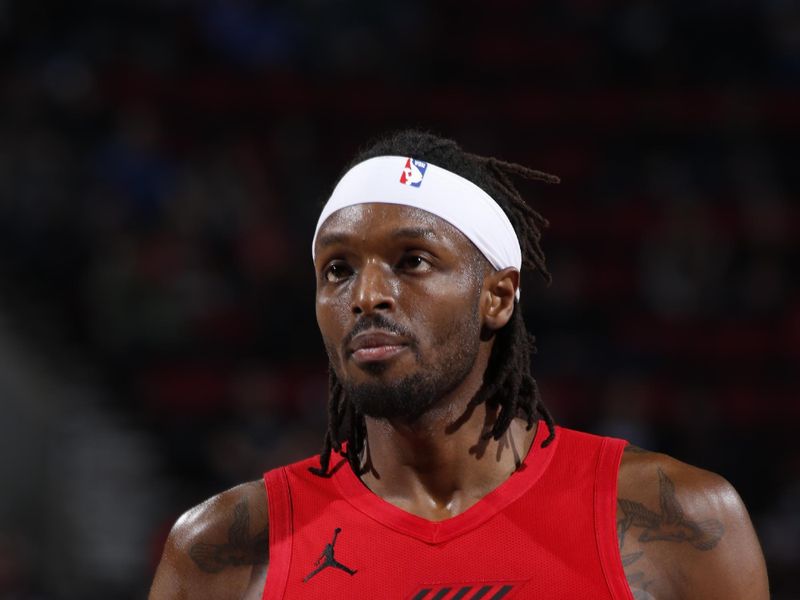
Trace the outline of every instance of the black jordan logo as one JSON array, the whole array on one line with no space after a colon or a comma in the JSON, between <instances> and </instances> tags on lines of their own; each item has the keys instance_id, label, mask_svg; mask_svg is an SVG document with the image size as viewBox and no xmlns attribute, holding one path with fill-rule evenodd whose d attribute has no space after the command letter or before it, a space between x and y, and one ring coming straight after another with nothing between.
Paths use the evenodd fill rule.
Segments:
<instances>
[{"instance_id":1,"label":"black jordan logo","mask_svg":"<svg viewBox=\"0 0 800 600\"><path fill-rule=\"evenodd\" d=\"M320 557L316 560L315 565L316 568L303 579L303 582L307 582L313 577L325 568L330 567L337 568L353 576L357 571L349 568L337 561L334 556L334 547L338 536L342 529L337 527L334 532L332 543L326 545Z\"/></svg>"}]
</instances>

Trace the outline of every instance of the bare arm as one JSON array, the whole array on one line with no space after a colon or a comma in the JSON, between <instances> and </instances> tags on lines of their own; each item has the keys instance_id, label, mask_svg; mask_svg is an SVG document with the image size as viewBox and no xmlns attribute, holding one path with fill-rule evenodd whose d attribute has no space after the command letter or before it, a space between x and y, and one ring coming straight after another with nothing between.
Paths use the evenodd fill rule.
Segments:
<instances>
[{"instance_id":1,"label":"bare arm","mask_svg":"<svg viewBox=\"0 0 800 600\"><path fill-rule=\"evenodd\" d=\"M169 536L150 591L149 600L208 599L237 599L260 598L265 582L268 557L268 518L266 494L262 482L252 482L235 487L212 498L187 512L176 522Z\"/></svg>"},{"instance_id":2,"label":"bare arm","mask_svg":"<svg viewBox=\"0 0 800 600\"><path fill-rule=\"evenodd\" d=\"M617 528L622 561L635 600L768 600L769 596L765 562L747 511L734 488L720 476L685 464L664 455L629 447L624 454L620 469L617 512Z\"/></svg>"}]
</instances>

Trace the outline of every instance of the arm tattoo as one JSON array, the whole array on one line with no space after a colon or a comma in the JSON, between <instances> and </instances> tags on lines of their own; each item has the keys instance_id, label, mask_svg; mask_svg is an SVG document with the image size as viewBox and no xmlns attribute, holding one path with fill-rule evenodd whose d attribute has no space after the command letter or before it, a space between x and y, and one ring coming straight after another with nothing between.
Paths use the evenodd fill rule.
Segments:
<instances>
[{"instance_id":1,"label":"arm tattoo","mask_svg":"<svg viewBox=\"0 0 800 600\"><path fill-rule=\"evenodd\" d=\"M720 521L713 519L696 522L687 518L675 495L675 485L661 468L657 468L659 483L660 513L653 512L640 503L622 498L618 498L617 531L622 563L627 579L635 600L649 600L654 597L646 590L654 581L647 578L644 571L631 568L644 554L643 550L627 553L623 552L625 536L631 527L642 528L641 532L637 539L641 544L656 541L687 542L698 550L707 551L715 547L724 534L724 527Z\"/></svg>"},{"instance_id":2,"label":"arm tattoo","mask_svg":"<svg viewBox=\"0 0 800 600\"><path fill-rule=\"evenodd\" d=\"M625 531L620 531L620 524L618 520L618 532L622 564L626 578L634 598L634 600L653 600L654 597L646 590L654 581L647 578L644 570L636 570L630 567L643 556L644 552L640 551L631 552L626 554L622 554L623 546L623 542Z\"/></svg>"},{"instance_id":3,"label":"arm tattoo","mask_svg":"<svg viewBox=\"0 0 800 600\"><path fill-rule=\"evenodd\" d=\"M269 542L268 527L254 536L250 536L249 529L250 520L248 503L245 499L236 504L233 521L228 531L228 542L221 544L210 544L199 542L193 545L189 550L189 554L200 570L209 573L217 573L229 566L238 566L262 564L266 564Z\"/></svg>"},{"instance_id":4,"label":"arm tattoo","mask_svg":"<svg viewBox=\"0 0 800 600\"><path fill-rule=\"evenodd\" d=\"M618 499L618 508L622 516L618 518L618 534L620 538L632 526L644 529L638 538L638 542L664 541L687 542L697 549L704 551L713 549L724 534L724 528L720 521L712 519L697 522L687 519L675 495L675 485L662 470L658 467L660 506L660 513L656 513L646 508L643 504L622 498Z\"/></svg>"}]
</instances>

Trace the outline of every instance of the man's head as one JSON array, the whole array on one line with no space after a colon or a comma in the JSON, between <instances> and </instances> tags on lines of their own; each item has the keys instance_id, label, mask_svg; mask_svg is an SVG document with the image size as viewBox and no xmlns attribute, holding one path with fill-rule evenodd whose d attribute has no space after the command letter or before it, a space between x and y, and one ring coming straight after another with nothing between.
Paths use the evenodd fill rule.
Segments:
<instances>
[{"instance_id":1,"label":"man's head","mask_svg":"<svg viewBox=\"0 0 800 600\"><path fill-rule=\"evenodd\" d=\"M402 170L396 175L417 186L426 163L458 185L464 184L490 204L505 238L513 237L516 259L502 249L482 239L493 226L492 215L465 223L458 213L470 202L459 192L446 199L441 217L413 205L366 203L336 209L334 199L323 213L315 240L314 251L317 280L317 317L331 362L330 420L319 474L327 473L331 450L342 451L342 443L347 442L346 455L356 469L365 434L364 417L416 419L471 377L483 383L474 402L484 401L501 410L490 435L499 439L513 418L521 415L531 427L541 414L552 430L552 419L541 404L529 367L533 346L514 301L521 266L537 270L549 281L539 240L546 221L523 202L509 178L509 173L554 182L557 178L516 165L464 153L455 142L420 132L406 131L377 142L355 158L343 181L375 157L406 156L412 166L411 175ZM430 199L442 202L442 193Z\"/></svg>"},{"instance_id":2,"label":"man's head","mask_svg":"<svg viewBox=\"0 0 800 600\"><path fill-rule=\"evenodd\" d=\"M322 224L316 243L317 318L335 375L344 387L345 395L359 413L370 417L415 419L459 386L476 366L482 336L488 345L496 330L506 325L514 309L514 296L518 283L518 271L510 268L497 273L461 231L439 217L421 209L395 204L363 204L339 209ZM480 368L483 376L488 350Z\"/></svg>"}]
</instances>

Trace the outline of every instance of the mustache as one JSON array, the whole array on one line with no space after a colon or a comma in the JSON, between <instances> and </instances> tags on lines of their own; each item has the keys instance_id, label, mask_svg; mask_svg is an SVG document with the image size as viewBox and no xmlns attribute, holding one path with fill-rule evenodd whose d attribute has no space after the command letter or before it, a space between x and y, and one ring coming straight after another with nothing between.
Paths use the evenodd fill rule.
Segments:
<instances>
[{"instance_id":1,"label":"mustache","mask_svg":"<svg viewBox=\"0 0 800 600\"><path fill-rule=\"evenodd\" d=\"M355 325L352 330L348 333L344 339L343 344L346 348L350 344L354 337L365 331L373 329L392 333L407 338L412 347L416 347L416 337L408 330L387 318L383 315L377 313L361 318Z\"/></svg>"}]
</instances>

